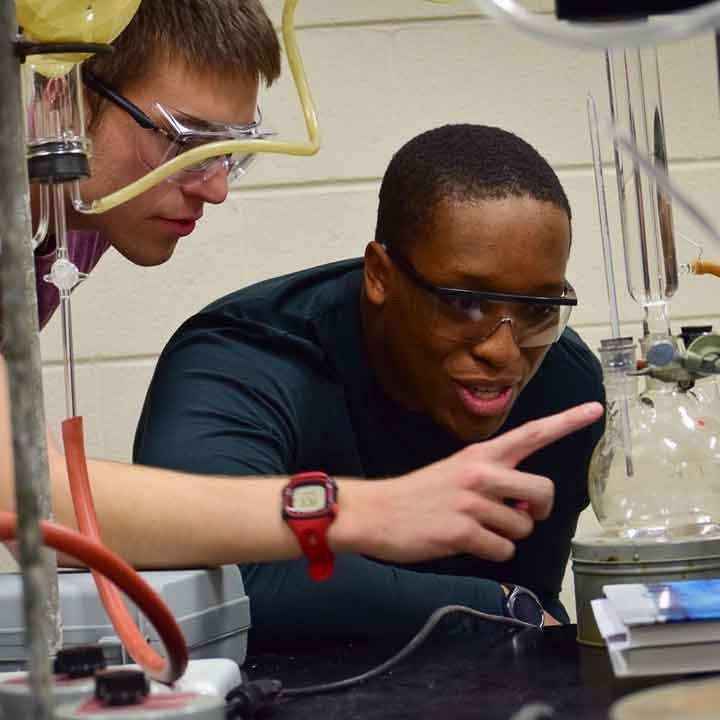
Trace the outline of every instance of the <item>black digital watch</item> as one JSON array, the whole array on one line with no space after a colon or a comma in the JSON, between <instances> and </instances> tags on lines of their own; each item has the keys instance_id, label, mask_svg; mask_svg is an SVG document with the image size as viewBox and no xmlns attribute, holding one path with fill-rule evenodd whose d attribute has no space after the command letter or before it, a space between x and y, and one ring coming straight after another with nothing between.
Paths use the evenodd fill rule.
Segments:
<instances>
[{"instance_id":1,"label":"black digital watch","mask_svg":"<svg viewBox=\"0 0 720 720\"><path fill-rule=\"evenodd\" d=\"M530 624L540 629L544 626L545 616L544 609L538 597L530 590L522 586L508 583L502 583L502 586L507 589L508 594L504 599L504 604L503 608L505 616L511 618Z\"/></svg>"}]
</instances>

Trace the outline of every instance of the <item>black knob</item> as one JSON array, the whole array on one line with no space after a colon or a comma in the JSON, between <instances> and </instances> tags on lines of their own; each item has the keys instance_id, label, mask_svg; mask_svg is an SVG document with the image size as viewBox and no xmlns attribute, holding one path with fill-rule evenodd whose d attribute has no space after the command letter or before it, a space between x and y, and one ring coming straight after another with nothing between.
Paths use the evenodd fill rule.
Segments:
<instances>
[{"instance_id":1,"label":"black knob","mask_svg":"<svg viewBox=\"0 0 720 720\"><path fill-rule=\"evenodd\" d=\"M54 673L60 675L66 675L73 678L91 677L97 670L105 669L107 663L101 646L95 645L83 645L81 646L67 647L60 650L55 658L53 669Z\"/></svg>"},{"instance_id":2,"label":"black knob","mask_svg":"<svg viewBox=\"0 0 720 720\"><path fill-rule=\"evenodd\" d=\"M703 334L712 332L712 325L698 325L696 326L681 326L681 332L680 334L683 340L685 347L687 348L693 340Z\"/></svg>"},{"instance_id":3,"label":"black knob","mask_svg":"<svg viewBox=\"0 0 720 720\"><path fill-rule=\"evenodd\" d=\"M139 704L149 693L149 683L143 672L139 670L121 669L117 670L104 670L97 673L95 683L95 697L104 704L111 706Z\"/></svg>"}]
</instances>

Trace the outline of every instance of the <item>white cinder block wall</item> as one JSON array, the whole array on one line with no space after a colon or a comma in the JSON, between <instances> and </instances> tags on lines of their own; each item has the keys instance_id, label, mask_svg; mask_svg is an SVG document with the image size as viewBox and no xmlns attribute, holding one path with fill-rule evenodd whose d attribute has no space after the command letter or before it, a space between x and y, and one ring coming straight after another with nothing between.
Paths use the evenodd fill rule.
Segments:
<instances>
[{"instance_id":1,"label":"white cinder block wall","mask_svg":"<svg viewBox=\"0 0 720 720\"><path fill-rule=\"evenodd\" d=\"M263 156L222 207L209 207L195 234L181 241L174 259L162 268L134 268L112 251L73 298L80 409L85 417L90 455L128 461L136 422L156 359L168 338L184 319L217 297L258 280L311 265L359 255L373 234L379 180L393 152L412 135L440 124L463 121L498 125L515 132L536 146L557 170L570 198L574 214L574 246L569 275L582 301L572 322L594 349L608 333L608 316L584 98L590 90L603 108L608 104L602 55L594 52L575 52L540 44L480 16L460 2L444 5L415 0L301 0L297 11L298 37L319 112L324 147L315 159ZM661 63L669 152L675 180L717 220L718 160L718 101L712 38L708 36L661 49ZM672 311L675 325L717 315L720 285L712 279L685 277ZM56 319L42 335L47 415L56 428L64 413L59 323ZM261 100L265 116L284 138L303 138L304 129L289 74ZM720 253L677 211L676 227L689 236L707 243L707 256ZM638 308L625 298L622 312L628 333L638 336ZM544 12L552 11L552 0L535 0L525 5ZM691 246L679 240L679 257L685 262L695 256ZM575 612L570 575L563 594L569 611ZM268 10L279 23L282 0L267 0ZM616 215L614 176L607 178L612 215ZM595 520L587 511L579 531L592 530Z\"/></svg>"}]
</instances>

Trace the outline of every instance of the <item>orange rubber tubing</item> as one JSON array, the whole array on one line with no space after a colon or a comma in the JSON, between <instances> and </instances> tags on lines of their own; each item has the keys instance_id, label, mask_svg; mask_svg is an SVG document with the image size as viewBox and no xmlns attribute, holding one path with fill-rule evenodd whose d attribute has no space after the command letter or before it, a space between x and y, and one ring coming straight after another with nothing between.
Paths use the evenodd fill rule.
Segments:
<instances>
[{"instance_id":1,"label":"orange rubber tubing","mask_svg":"<svg viewBox=\"0 0 720 720\"><path fill-rule=\"evenodd\" d=\"M166 661L148 643L138 628L125 603L117 587L106 579L103 574L93 569L92 572L100 598L119 637L129 654L145 671L150 677L161 682L170 683L179 678L175 670L169 671ZM94 507L88 473L84 443L83 424L82 416L63 420L62 427L62 434L69 480L76 517L81 534L97 543L102 544L99 525ZM184 665L187 665L187 649L185 649ZM174 662L176 669L180 663Z\"/></svg>"},{"instance_id":2,"label":"orange rubber tubing","mask_svg":"<svg viewBox=\"0 0 720 720\"><path fill-rule=\"evenodd\" d=\"M113 582L112 588L116 593L118 587L132 600L150 621L158 633L167 654L167 661L160 672L147 673L155 680L169 684L180 678L184 674L188 661L188 651L183 635L172 614L159 596L135 570L118 556L99 543L63 526L46 521L40 521L40 528L44 544L73 557L102 575L105 583ZM11 540L16 537L17 519L13 513L0 511L0 540Z\"/></svg>"},{"instance_id":3,"label":"orange rubber tubing","mask_svg":"<svg viewBox=\"0 0 720 720\"><path fill-rule=\"evenodd\" d=\"M700 260L696 260L690 265L694 274L710 274L720 278L720 263L716 262Z\"/></svg>"}]
</instances>

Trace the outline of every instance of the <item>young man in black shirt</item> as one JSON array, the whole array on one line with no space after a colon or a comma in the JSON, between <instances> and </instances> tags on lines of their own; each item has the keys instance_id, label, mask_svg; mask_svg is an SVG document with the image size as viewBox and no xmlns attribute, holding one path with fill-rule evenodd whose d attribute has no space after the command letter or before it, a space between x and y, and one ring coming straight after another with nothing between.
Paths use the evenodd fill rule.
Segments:
<instances>
[{"instance_id":1,"label":"young man in black shirt","mask_svg":"<svg viewBox=\"0 0 720 720\"><path fill-rule=\"evenodd\" d=\"M548 621L568 619L557 597L579 513L588 503L586 480L591 453L601 433L602 379L598 362L575 333L565 327L576 296L565 275L571 242L570 206L555 173L533 148L509 132L484 126L456 125L429 131L408 142L394 157L382 182L376 234L361 260L348 260L267 281L224 297L185 323L165 347L148 394L135 441L135 462L187 472L247 477L226 480L255 490L260 504L238 502L221 531L256 538L263 552L248 553L243 571L253 610L252 644L260 645L412 634L438 606L455 602L502 615L507 582L527 587L540 597ZM285 485L285 545L273 542L269 528L281 527L280 492ZM214 532L195 528L195 539ZM213 488L205 485L208 504Z\"/></svg>"}]
</instances>

